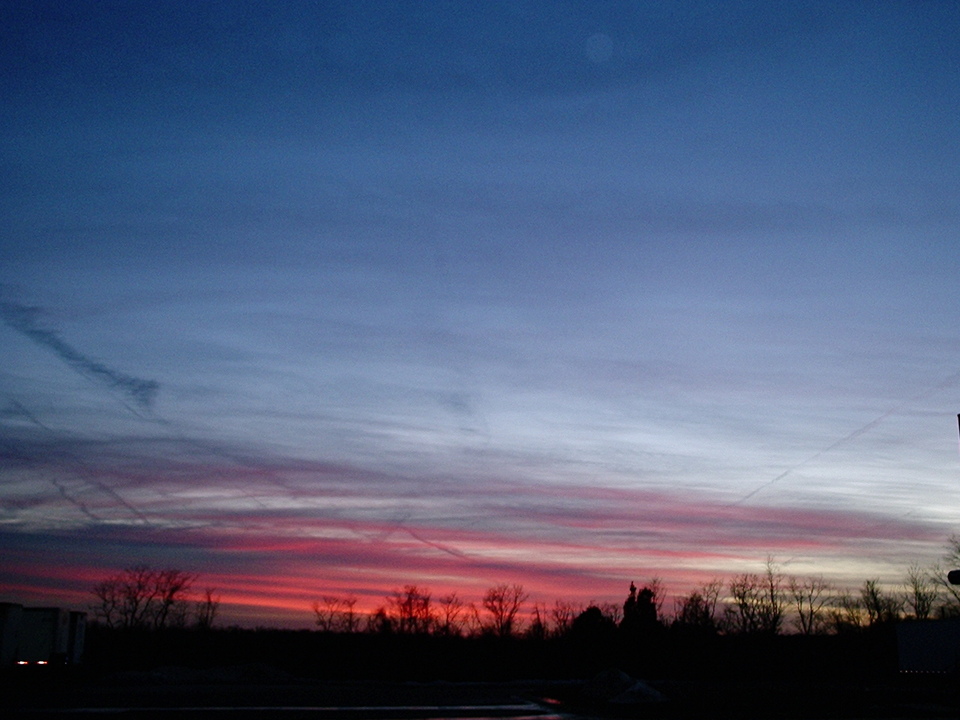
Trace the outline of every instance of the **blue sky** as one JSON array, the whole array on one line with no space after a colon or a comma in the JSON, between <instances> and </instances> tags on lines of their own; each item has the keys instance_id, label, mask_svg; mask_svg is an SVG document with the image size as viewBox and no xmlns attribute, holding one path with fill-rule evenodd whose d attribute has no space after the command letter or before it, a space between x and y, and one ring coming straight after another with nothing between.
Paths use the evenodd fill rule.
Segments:
<instances>
[{"instance_id":1,"label":"blue sky","mask_svg":"<svg viewBox=\"0 0 960 720\"><path fill-rule=\"evenodd\" d=\"M524 580L536 598L619 599L629 582L659 575L677 593L714 576L757 569L770 554L789 572L857 583L870 576L895 581L911 561L933 562L957 524L958 299L960 9L953 3L482 3L211 3L188 9L177 3L11 3L0 9L3 109L0 370L0 575L5 598L84 603L96 578L137 561L187 568L224 593L226 610L241 621L309 622L308 604L321 592L359 595L368 606L405 581L476 594L493 582Z\"/></svg>"}]
</instances>

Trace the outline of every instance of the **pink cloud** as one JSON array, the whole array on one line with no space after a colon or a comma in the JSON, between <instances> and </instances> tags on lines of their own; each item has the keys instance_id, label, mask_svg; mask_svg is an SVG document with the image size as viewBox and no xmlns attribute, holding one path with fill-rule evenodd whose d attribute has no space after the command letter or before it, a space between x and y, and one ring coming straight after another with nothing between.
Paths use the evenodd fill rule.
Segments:
<instances>
[{"instance_id":1,"label":"pink cloud","mask_svg":"<svg viewBox=\"0 0 960 720\"><path fill-rule=\"evenodd\" d=\"M221 450L203 448L175 463L152 455L144 459L123 446L96 463L98 481L83 480L93 471L92 461L43 462L43 467L68 477L71 464L84 470L68 489L72 499L50 487L45 501L68 515L80 503L95 515L116 512L109 524L73 512L84 523L76 530L9 533L0 567L6 579L0 590L11 597L60 596L77 603L97 580L140 561L199 573L198 587L216 587L238 617L253 617L258 607L294 620L298 607L308 625L310 601L322 594L355 594L367 610L380 604L389 591L409 582L429 587L436 596L457 590L467 600L478 600L486 588L499 582L522 583L537 601L609 599L619 601L629 583L657 575L678 590L715 575L756 569L767 555L857 558L866 543L936 543L942 539L940 527L858 511L732 504L694 491L512 482L501 479L460 482L399 478L334 463L298 461L232 461ZM107 485L137 512L131 514L99 485Z\"/></svg>"}]
</instances>

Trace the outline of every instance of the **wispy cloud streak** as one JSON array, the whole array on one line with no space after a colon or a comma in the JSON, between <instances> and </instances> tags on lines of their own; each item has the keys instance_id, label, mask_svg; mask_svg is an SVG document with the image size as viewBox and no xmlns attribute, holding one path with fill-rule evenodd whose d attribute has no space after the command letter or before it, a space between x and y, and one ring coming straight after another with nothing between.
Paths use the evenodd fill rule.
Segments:
<instances>
[{"instance_id":1,"label":"wispy cloud streak","mask_svg":"<svg viewBox=\"0 0 960 720\"><path fill-rule=\"evenodd\" d=\"M91 522L102 522L105 516L96 512L86 503L76 497L76 493L68 490L64 481L66 477L79 478L81 482L103 494L102 508L109 511L120 508L128 512L141 524L149 526L149 520L145 514L126 499L113 487L107 483L109 473L101 458L96 457L88 451L89 444L67 438L35 419L24 407L23 410L43 432L43 440L29 439L9 431L0 440L4 449L4 456L15 463L29 469L31 473L38 473L37 478L48 478L61 497L79 510Z\"/></svg>"},{"instance_id":2,"label":"wispy cloud streak","mask_svg":"<svg viewBox=\"0 0 960 720\"><path fill-rule=\"evenodd\" d=\"M0 313L7 325L41 346L53 351L57 356L77 372L109 387L120 391L143 409L150 409L159 389L159 382L138 378L116 370L81 353L62 339L57 332L41 325L37 319L42 309L11 302L1 302Z\"/></svg>"},{"instance_id":3,"label":"wispy cloud streak","mask_svg":"<svg viewBox=\"0 0 960 720\"><path fill-rule=\"evenodd\" d=\"M938 391L954 385L960 378L960 371L949 376L942 381L892 408L886 411L869 422L839 439L800 462L784 471L772 479L760 485L730 505L734 506L743 504L758 494L781 481L798 470L818 460L823 456L872 430L888 418Z\"/></svg>"}]
</instances>

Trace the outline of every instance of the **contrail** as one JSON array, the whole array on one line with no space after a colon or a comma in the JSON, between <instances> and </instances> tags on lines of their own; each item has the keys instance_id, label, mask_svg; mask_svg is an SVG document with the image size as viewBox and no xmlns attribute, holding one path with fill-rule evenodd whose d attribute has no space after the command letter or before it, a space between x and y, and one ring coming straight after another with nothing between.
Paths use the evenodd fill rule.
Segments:
<instances>
[{"instance_id":1,"label":"contrail","mask_svg":"<svg viewBox=\"0 0 960 720\"><path fill-rule=\"evenodd\" d=\"M82 354L67 343L54 331L41 326L36 320L41 309L3 301L0 305L0 313L7 325L24 335L38 344L51 350L76 371L108 386L119 390L144 409L149 409L160 385L155 381L137 378L115 370Z\"/></svg>"},{"instance_id":2,"label":"contrail","mask_svg":"<svg viewBox=\"0 0 960 720\"><path fill-rule=\"evenodd\" d=\"M417 541L435 549L460 559L472 560L472 558L467 554L455 548L431 540L424 537L406 525L412 516L412 514L408 512L403 514L394 523L393 527L388 528L370 539L377 543L386 541L390 536L399 531L405 532ZM363 533L355 528L353 532Z\"/></svg>"},{"instance_id":3,"label":"contrail","mask_svg":"<svg viewBox=\"0 0 960 720\"><path fill-rule=\"evenodd\" d=\"M132 514L146 526L151 524L145 514L132 505L113 489L97 477L97 473L86 467L84 461L74 455L76 467L68 472L81 477L83 481L103 492ZM62 482L52 477L49 482L55 486L62 497L76 507L89 518L97 521L102 520L91 512L86 505L69 494ZM39 463L43 462L37 458L36 451L32 454L26 454L15 446L12 440L4 439L2 441L7 456L26 463Z\"/></svg>"},{"instance_id":4,"label":"contrail","mask_svg":"<svg viewBox=\"0 0 960 720\"><path fill-rule=\"evenodd\" d=\"M102 522L101 518L90 511L86 504L70 495L63 483L55 479L51 479L51 483L56 487L62 497L81 511L86 516L91 520L95 522Z\"/></svg>"},{"instance_id":5,"label":"contrail","mask_svg":"<svg viewBox=\"0 0 960 720\"><path fill-rule=\"evenodd\" d=\"M816 460L840 446L858 437L871 430L892 415L939 390L949 386L960 380L960 371L949 376L944 380L936 385L890 409L861 427L813 454L801 462L789 468L771 480L764 483L731 504L731 506L740 505L759 493L782 480L797 470Z\"/></svg>"},{"instance_id":6,"label":"contrail","mask_svg":"<svg viewBox=\"0 0 960 720\"><path fill-rule=\"evenodd\" d=\"M51 428L46 425L42 422L32 413L20 403L14 399L10 399L9 402L10 403L11 415L20 415L47 432L52 432Z\"/></svg>"},{"instance_id":7,"label":"contrail","mask_svg":"<svg viewBox=\"0 0 960 720\"><path fill-rule=\"evenodd\" d=\"M432 541L421 536L409 528L404 528L405 531L416 540L426 545L460 559L464 559L468 560L472 559L469 555L455 548Z\"/></svg>"},{"instance_id":8,"label":"contrail","mask_svg":"<svg viewBox=\"0 0 960 720\"><path fill-rule=\"evenodd\" d=\"M78 476L89 485L98 489L132 514L144 524L151 525L145 514L126 500L115 490L99 478L99 474L88 467L84 460L73 451L65 448L60 454L67 454L73 458L74 469L66 471ZM9 449L9 456L26 463L42 463L50 460L50 451L42 452L43 460L39 459L40 455L36 449L29 454L17 447L14 440L10 438L2 438L0 442ZM16 399L10 398L9 401L12 414L22 416L40 428L46 434L55 438L59 438L58 432L38 419L32 412ZM52 477L49 481L55 486L62 497L80 510L85 516L95 521L103 520L91 511L83 502L70 495L64 483Z\"/></svg>"}]
</instances>

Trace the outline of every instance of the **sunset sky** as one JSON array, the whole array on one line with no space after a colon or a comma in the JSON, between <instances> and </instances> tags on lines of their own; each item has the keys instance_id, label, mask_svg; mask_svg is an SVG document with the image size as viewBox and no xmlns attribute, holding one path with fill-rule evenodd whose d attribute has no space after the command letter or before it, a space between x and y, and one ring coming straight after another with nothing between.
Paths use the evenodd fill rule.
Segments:
<instances>
[{"instance_id":1,"label":"sunset sky","mask_svg":"<svg viewBox=\"0 0 960 720\"><path fill-rule=\"evenodd\" d=\"M960 525L960 4L953 2L444 2L1 2L0 13L0 600L86 608L94 582L134 563L183 568L223 597L221 622L309 627L311 602L324 594L353 595L367 609L407 582L476 601L493 583L522 583L535 601L623 601L630 583L661 577L670 595L732 573L759 571L769 555L788 573L857 585L869 577L898 582L911 562L934 563Z\"/></svg>"}]
</instances>

